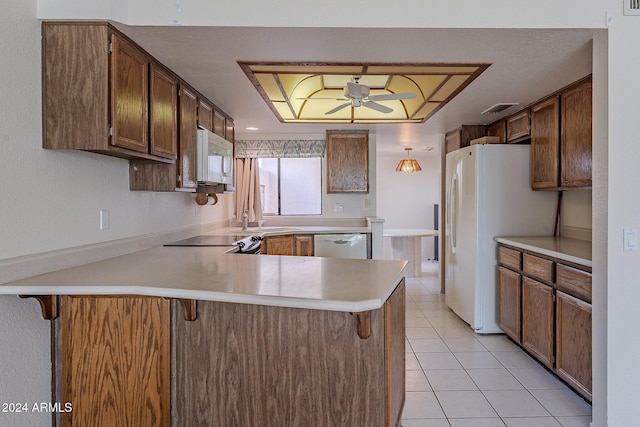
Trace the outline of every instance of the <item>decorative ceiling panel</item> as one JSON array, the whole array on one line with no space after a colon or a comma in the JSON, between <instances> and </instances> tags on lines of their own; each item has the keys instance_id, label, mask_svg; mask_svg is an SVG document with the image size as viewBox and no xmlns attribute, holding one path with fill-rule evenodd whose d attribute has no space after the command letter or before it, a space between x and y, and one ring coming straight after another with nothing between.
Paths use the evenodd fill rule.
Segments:
<instances>
[{"instance_id":1,"label":"decorative ceiling panel","mask_svg":"<svg viewBox=\"0 0 640 427\"><path fill-rule=\"evenodd\" d=\"M320 63L265 63L237 62L280 122L288 123L422 123L434 114L482 73L491 64L438 64L422 63L418 64Z\"/></svg>"}]
</instances>

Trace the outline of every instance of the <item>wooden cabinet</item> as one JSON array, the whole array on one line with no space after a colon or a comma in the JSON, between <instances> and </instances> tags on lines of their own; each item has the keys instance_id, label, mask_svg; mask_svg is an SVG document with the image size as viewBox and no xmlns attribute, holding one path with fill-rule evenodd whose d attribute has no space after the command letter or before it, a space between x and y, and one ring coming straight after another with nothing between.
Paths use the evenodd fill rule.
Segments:
<instances>
[{"instance_id":1,"label":"wooden cabinet","mask_svg":"<svg viewBox=\"0 0 640 427\"><path fill-rule=\"evenodd\" d=\"M263 238L261 249L261 254L272 255L285 255L308 256L314 256L314 235L282 235L280 236L267 236Z\"/></svg>"},{"instance_id":2,"label":"wooden cabinet","mask_svg":"<svg viewBox=\"0 0 640 427\"><path fill-rule=\"evenodd\" d=\"M269 255L294 255L294 242L293 235L282 235L280 236L268 236L263 239L261 247L261 253Z\"/></svg>"},{"instance_id":3,"label":"wooden cabinet","mask_svg":"<svg viewBox=\"0 0 640 427\"><path fill-rule=\"evenodd\" d=\"M507 139L506 134L506 120L502 120L492 124L487 127L487 136L494 136L500 138L500 143L505 143Z\"/></svg>"},{"instance_id":4,"label":"wooden cabinet","mask_svg":"<svg viewBox=\"0 0 640 427\"><path fill-rule=\"evenodd\" d=\"M553 339L554 335L554 291L552 287L532 279L528 277L524 277L522 281L522 346L531 353L540 361L545 365L552 368L553 364L554 343Z\"/></svg>"},{"instance_id":5,"label":"wooden cabinet","mask_svg":"<svg viewBox=\"0 0 640 427\"><path fill-rule=\"evenodd\" d=\"M170 74L153 72L150 76L150 65L159 65L144 51L107 23L44 22L42 26L43 86L43 147L51 149L74 149L90 151L130 159L139 159L170 163L175 159L175 140L160 138L152 151L149 132L158 132L157 136L177 133L176 129L166 130L167 125L176 125L174 96L169 85L175 87L175 81L169 82L165 78ZM156 126L151 122L150 107L150 96L156 97L156 116L160 121ZM156 83L152 94L151 79ZM171 111L165 109L166 100Z\"/></svg>"},{"instance_id":6,"label":"wooden cabinet","mask_svg":"<svg viewBox=\"0 0 640 427\"><path fill-rule=\"evenodd\" d=\"M112 130L112 144L117 147L126 148L145 153L149 151L148 130L148 104L149 88L148 77L149 57L131 43L115 34L111 34L111 98Z\"/></svg>"},{"instance_id":7,"label":"wooden cabinet","mask_svg":"<svg viewBox=\"0 0 640 427\"><path fill-rule=\"evenodd\" d=\"M177 158L178 144L178 80L169 72L156 64L152 63L150 71L150 150L151 154L175 160Z\"/></svg>"},{"instance_id":8,"label":"wooden cabinet","mask_svg":"<svg viewBox=\"0 0 640 427\"><path fill-rule=\"evenodd\" d=\"M225 130L225 139L233 143L235 142L235 134L234 121L228 117L226 117L225 124L226 129Z\"/></svg>"},{"instance_id":9,"label":"wooden cabinet","mask_svg":"<svg viewBox=\"0 0 640 427\"><path fill-rule=\"evenodd\" d=\"M486 126L482 125L463 125L445 134L445 149L446 153L457 150L457 149L469 146L471 140L486 136Z\"/></svg>"},{"instance_id":10,"label":"wooden cabinet","mask_svg":"<svg viewBox=\"0 0 640 427\"><path fill-rule=\"evenodd\" d=\"M499 325L510 337L541 362L551 369L586 399L592 400L591 295L591 274L586 267L582 269L575 265L569 265L564 261L518 249L498 245L498 273L497 277L498 297L498 317Z\"/></svg>"},{"instance_id":11,"label":"wooden cabinet","mask_svg":"<svg viewBox=\"0 0 640 427\"><path fill-rule=\"evenodd\" d=\"M574 88L561 93L561 138L560 161L560 186L564 188L581 187L591 187L592 183L592 83L590 79Z\"/></svg>"},{"instance_id":12,"label":"wooden cabinet","mask_svg":"<svg viewBox=\"0 0 640 427\"><path fill-rule=\"evenodd\" d=\"M500 266L498 270L498 324L501 329L517 343L521 343L522 305L522 276L516 272Z\"/></svg>"},{"instance_id":13,"label":"wooden cabinet","mask_svg":"<svg viewBox=\"0 0 640 427\"><path fill-rule=\"evenodd\" d=\"M214 109L213 114L213 132L223 138L225 138L226 127L225 124L225 116L219 111Z\"/></svg>"},{"instance_id":14,"label":"wooden cabinet","mask_svg":"<svg viewBox=\"0 0 640 427\"><path fill-rule=\"evenodd\" d=\"M197 318L189 323L174 314L175 348L175 426L399 426L405 397L405 306L404 281L401 282L382 308L368 312L370 335L364 339L357 335L358 318L355 314L333 311L202 301L197 301Z\"/></svg>"},{"instance_id":15,"label":"wooden cabinet","mask_svg":"<svg viewBox=\"0 0 640 427\"><path fill-rule=\"evenodd\" d=\"M314 235L294 235L294 254L297 256L314 256Z\"/></svg>"},{"instance_id":16,"label":"wooden cabinet","mask_svg":"<svg viewBox=\"0 0 640 427\"><path fill-rule=\"evenodd\" d=\"M60 301L60 314L53 324L52 330L54 347L53 356L53 390L55 402L72 402L73 411L56 414L56 425L63 426L134 425L144 426L170 426L171 408L170 398L171 370L170 306L168 299L147 297L89 296L61 296Z\"/></svg>"},{"instance_id":17,"label":"wooden cabinet","mask_svg":"<svg viewBox=\"0 0 640 427\"><path fill-rule=\"evenodd\" d=\"M207 129L213 133L214 128L213 117L213 105L206 100L200 98L198 101L198 126Z\"/></svg>"},{"instance_id":18,"label":"wooden cabinet","mask_svg":"<svg viewBox=\"0 0 640 427\"><path fill-rule=\"evenodd\" d=\"M588 399L592 400L592 329L591 325L592 317L592 306L588 303L557 290L556 311L556 373Z\"/></svg>"},{"instance_id":19,"label":"wooden cabinet","mask_svg":"<svg viewBox=\"0 0 640 427\"><path fill-rule=\"evenodd\" d=\"M369 154L368 131L327 131L327 145L326 150L327 154L327 193L369 193Z\"/></svg>"},{"instance_id":20,"label":"wooden cabinet","mask_svg":"<svg viewBox=\"0 0 640 427\"><path fill-rule=\"evenodd\" d=\"M525 139L530 137L531 130L530 117L530 110L526 109L511 116L506 119L506 142L515 142L519 140Z\"/></svg>"},{"instance_id":21,"label":"wooden cabinet","mask_svg":"<svg viewBox=\"0 0 640 427\"><path fill-rule=\"evenodd\" d=\"M588 78L532 107L531 132L531 189L554 189L590 188L592 184L592 80Z\"/></svg>"},{"instance_id":22,"label":"wooden cabinet","mask_svg":"<svg viewBox=\"0 0 640 427\"><path fill-rule=\"evenodd\" d=\"M197 96L194 90L184 85L180 87L179 108L179 158L177 164L177 186L181 188L197 188L197 113L198 103Z\"/></svg>"},{"instance_id":23,"label":"wooden cabinet","mask_svg":"<svg viewBox=\"0 0 640 427\"><path fill-rule=\"evenodd\" d=\"M535 105L531 109L531 185L532 189L552 189L558 187L559 157L559 97L555 96Z\"/></svg>"}]
</instances>

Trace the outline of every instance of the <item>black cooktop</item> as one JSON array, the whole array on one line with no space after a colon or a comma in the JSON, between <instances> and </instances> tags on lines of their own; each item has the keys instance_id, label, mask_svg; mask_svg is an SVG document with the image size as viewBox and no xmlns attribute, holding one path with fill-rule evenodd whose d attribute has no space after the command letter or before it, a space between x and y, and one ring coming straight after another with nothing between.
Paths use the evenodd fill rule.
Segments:
<instances>
[{"instance_id":1,"label":"black cooktop","mask_svg":"<svg viewBox=\"0 0 640 427\"><path fill-rule=\"evenodd\" d=\"M240 240L243 236L224 236L204 235L200 235L189 238L166 244L163 246L233 246L233 242Z\"/></svg>"}]
</instances>

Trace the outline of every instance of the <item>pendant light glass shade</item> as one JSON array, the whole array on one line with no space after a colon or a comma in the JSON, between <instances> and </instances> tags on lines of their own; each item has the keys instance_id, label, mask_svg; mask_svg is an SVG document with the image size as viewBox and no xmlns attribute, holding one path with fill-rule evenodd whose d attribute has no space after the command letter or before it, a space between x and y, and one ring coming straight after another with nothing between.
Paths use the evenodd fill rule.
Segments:
<instances>
[{"instance_id":1,"label":"pendant light glass shade","mask_svg":"<svg viewBox=\"0 0 640 427\"><path fill-rule=\"evenodd\" d=\"M410 175L414 173L422 170L417 160L409 158L409 153L413 148L405 148L408 158L401 160L396 168L396 172L402 172L406 175Z\"/></svg>"}]
</instances>

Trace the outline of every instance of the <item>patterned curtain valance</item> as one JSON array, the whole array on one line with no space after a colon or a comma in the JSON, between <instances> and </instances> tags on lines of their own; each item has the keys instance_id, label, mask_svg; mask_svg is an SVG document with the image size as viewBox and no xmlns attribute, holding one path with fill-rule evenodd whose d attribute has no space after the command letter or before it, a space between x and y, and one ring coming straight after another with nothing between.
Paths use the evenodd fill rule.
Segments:
<instances>
[{"instance_id":1,"label":"patterned curtain valance","mask_svg":"<svg viewBox=\"0 0 640 427\"><path fill-rule=\"evenodd\" d=\"M325 140L236 140L234 144L235 158L297 158L324 157L326 144Z\"/></svg>"}]
</instances>

